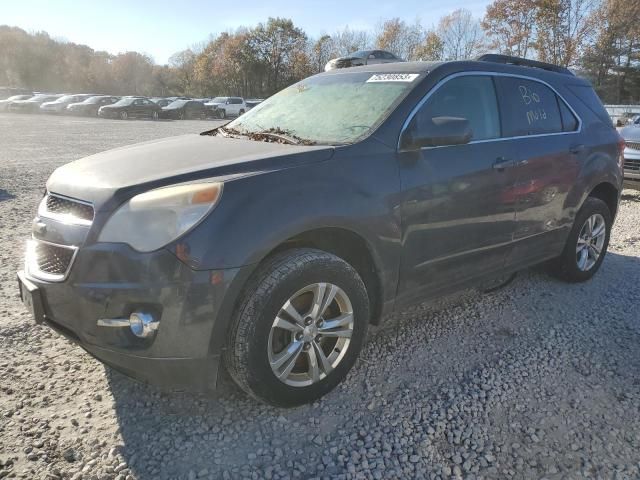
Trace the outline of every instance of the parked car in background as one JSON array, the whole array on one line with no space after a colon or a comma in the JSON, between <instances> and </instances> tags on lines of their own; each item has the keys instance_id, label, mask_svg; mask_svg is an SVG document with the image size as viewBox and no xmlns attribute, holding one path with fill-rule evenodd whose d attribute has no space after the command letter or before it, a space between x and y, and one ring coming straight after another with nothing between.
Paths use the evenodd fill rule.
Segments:
<instances>
[{"instance_id":1,"label":"parked car in background","mask_svg":"<svg viewBox=\"0 0 640 480\"><path fill-rule=\"evenodd\" d=\"M164 107L168 105L174 101L174 100L168 98L160 97L154 97L150 99L152 101L161 107Z\"/></svg>"},{"instance_id":2,"label":"parked car in background","mask_svg":"<svg viewBox=\"0 0 640 480\"><path fill-rule=\"evenodd\" d=\"M212 390L223 365L240 388L264 402L288 407L314 401L336 387L352 368L366 339L368 328L395 310L503 277L544 261L566 282L585 282L595 275L604 260L622 189L621 139L591 85L560 66L489 54L478 61L420 62L366 66L324 73L294 84L230 123L207 132L162 139L100 153L59 167L50 177L27 243L25 271L19 273L21 297L36 321L54 328L112 367L141 380L171 389Z\"/></svg>"},{"instance_id":3,"label":"parked car in background","mask_svg":"<svg viewBox=\"0 0 640 480\"><path fill-rule=\"evenodd\" d=\"M215 118L223 119L229 116L238 116L244 114L247 109L244 99L240 97L216 97L206 104L205 105L209 111L209 115Z\"/></svg>"},{"instance_id":4,"label":"parked car in background","mask_svg":"<svg viewBox=\"0 0 640 480\"><path fill-rule=\"evenodd\" d=\"M67 113L67 106L73 103L81 102L90 97L95 95L93 94L76 94L72 95L65 95L52 101L45 102L40 105L41 112L45 113L49 113L58 114Z\"/></svg>"},{"instance_id":5,"label":"parked car in background","mask_svg":"<svg viewBox=\"0 0 640 480\"><path fill-rule=\"evenodd\" d=\"M175 119L183 120L184 119L205 119L207 116L207 110L203 103L193 100L177 100L162 108L160 115L160 118Z\"/></svg>"},{"instance_id":6,"label":"parked car in background","mask_svg":"<svg viewBox=\"0 0 640 480\"><path fill-rule=\"evenodd\" d=\"M630 188L640 190L640 116L637 116L632 123L623 128L619 132L625 142L624 157L624 186Z\"/></svg>"},{"instance_id":7,"label":"parked car in background","mask_svg":"<svg viewBox=\"0 0 640 480\"><path fill-rule=\"evenodd\" d=\"M158 119L162 109L159 105L147 98L141 97L125 97L113 104L100 107L98 111L98 116L105 118L112 118L124 120L131 118L150 118L154 120Z\"/></svg>"},{"instance_id":8,"label":"parked car in background","mask_svg":"<svg viewBox=\"0 0 640 480\"><path fill-rule=\"evenodd\" d=\"M99 108L106 105L110 105L120 100L120 97L103 95L87 97L84 101L69 104L67 107L67 112L71 114L90 116L97 116Z\"/></svg>"},{"instance_id":9,"label":"parked car in background","mask_svg":"<svg viewBox=\"0 0 640 480\"><path fill-rule=\"evenodd\" d=\"M43 103L53 101L63 96L63 94L37 94L28 99L13 101L8 105L8 111L16 113L40 113L40 107Z\"/></svg>"},{"instance_id":10,"label":"parked car in background","mask_svg":"<svg viewBox=\"0 0 640 480\"><path fill-rule=\"evenodd\" d=\"M246 101L245 99L246 110L248 111L257 105L263 102L265 100L263 99L247 99Z\"/></svg>"},{"instance_id":11,"label":"parked car in background","mask_svg":"<svg viewBox=\"0 0 640 480\"><path fill-rule=\"evenodd\" d=\"M365 65L369 65L389 63L403 62L405 61L392 53L384 50L363 50L361 51L357 51L345 56L330 60L325 66L325 71L329 71L334 69Z\"/></svg>"},{"instance_id":12,"label":"parked car in background","mask_svg":"<svg viewBox=\"0 0 640 480\"><path fill-rule=\"evenodd\" d=\"M31 94L22 94L20 95L14 95L6 99L2 100L0 100L0 111L7 111L9 104L15 101L26 100L33 97L33 95Z\"/></svg>"}]
</instances>

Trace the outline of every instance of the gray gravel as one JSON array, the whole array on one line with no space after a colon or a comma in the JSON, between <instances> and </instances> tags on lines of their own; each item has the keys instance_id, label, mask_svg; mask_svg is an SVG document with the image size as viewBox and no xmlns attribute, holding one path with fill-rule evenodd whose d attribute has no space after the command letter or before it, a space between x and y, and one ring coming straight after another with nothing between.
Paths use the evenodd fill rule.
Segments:
<instances>
[{"instance_id":1,"label":"gray gravel","mask_svg":"<svg viewBox=\"0 0 640 480\"><path fill-rule=\"evenodd\" d=\"M640 478L640 193L626 190L607 257L599 274L587 284L567 285L554 280L539 269L522 272L511 286L486 296L473 291L402 312L390 319L390 327L373 331L359 361L344 384L317 403L291 410L280 410L254 403L227 381L215 398L163 393L135 383L106 368L49 329L34 325L16 298L15 272L20 266L21 249L45 181L56 165L111 147L215 126L214 122L130 122L0 115L0 478L77 479L362 478L479 478L613 479Z\"/></svg>"}]
</instances>

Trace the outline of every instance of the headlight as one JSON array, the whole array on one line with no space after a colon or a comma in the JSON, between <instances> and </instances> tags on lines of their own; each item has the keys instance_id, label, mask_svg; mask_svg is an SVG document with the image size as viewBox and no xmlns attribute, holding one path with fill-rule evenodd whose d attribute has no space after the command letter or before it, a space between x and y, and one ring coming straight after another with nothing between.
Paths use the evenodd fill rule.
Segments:
<instances>
[{"instance_id":1,"label":"headlight","mask_svg":"<svg viewBox=\"0 0 640 480\"><path fill-rule=\"evenodd\" d=\"M185 233L201 221L217 204L222 194L223 184L218 182L173 186L156 189L136 196L121 206L109 219L101 231L98 241L103 242L127 243L133 248L141 252L149 252L165 246Z\"/></svg>"}]
</instances>

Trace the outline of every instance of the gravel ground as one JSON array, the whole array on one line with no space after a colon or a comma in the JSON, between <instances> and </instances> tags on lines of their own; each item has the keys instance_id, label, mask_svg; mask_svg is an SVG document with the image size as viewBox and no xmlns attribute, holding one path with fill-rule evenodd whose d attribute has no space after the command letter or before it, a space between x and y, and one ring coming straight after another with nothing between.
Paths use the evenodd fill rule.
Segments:
<instances>
[{"instance_id":1,"label":"gravel ground","mask_svg":"<svg viewBox=\"0 0 640 480\"><path fill-rule=\"evenodd\" d=\"M290 410L280 410L254 403L226 380L216 398L163 393L136 383L106 368L49 329L34 325L16 297L15 271L20 267L20 252L45 181L56 165L111 147L164 136L203 130L215 122L130 122L39 117L0 114L0 477L38 479L181 479L274 478L538 478L555 479L640 478L640 192L625 191L606 260L597 276L587 284L569 285L554 280L538 268L521 273L511 285L487 296L473 291L399 313L389 321L393 326L373 332L348 380L318 403Z\"/></svg>"}]
</instances>

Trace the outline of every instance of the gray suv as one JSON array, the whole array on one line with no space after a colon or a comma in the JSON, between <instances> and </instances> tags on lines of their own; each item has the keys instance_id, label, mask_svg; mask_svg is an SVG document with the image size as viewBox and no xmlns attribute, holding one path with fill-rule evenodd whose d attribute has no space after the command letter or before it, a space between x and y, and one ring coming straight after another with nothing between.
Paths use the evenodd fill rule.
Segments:
<instances>
[{"instance_id":1,"label":"gray suv","mask_svg":"<svg viewBox=\"0 0 640 480\"><path fill-rule=\"evenodd\" d=\"M620 133L625 142L624 159L624 186L640 190L640 116L634 117L629 125L621 129Z\"/></svg>"},{"instance_id":2,"label":"gray suv","mask_svg":"<svg viewBox=\"0 0 640 480\"><path fill-rule=\"evenodd\" d=\"M241 388L259 400L284 407L313 401L333 389L351 369L365 341L370 324L379 324L389 313L458 290L497 281L531 265L547 262L556 275L569 282L587 281L598 271L605 257L623 183L620 138L591 86L564 68L510 57L486 56L474 62L409 62L366 66L314 75L282 91L228 124L203 133L174 137L104 152L60 167L50 176L27 244L25 270L19 273L20 293L35 320L65 335L100 360L132 377L168 388L202 390L214 389L219 369L224 367Z\"/></svg>"}]
</instances>

